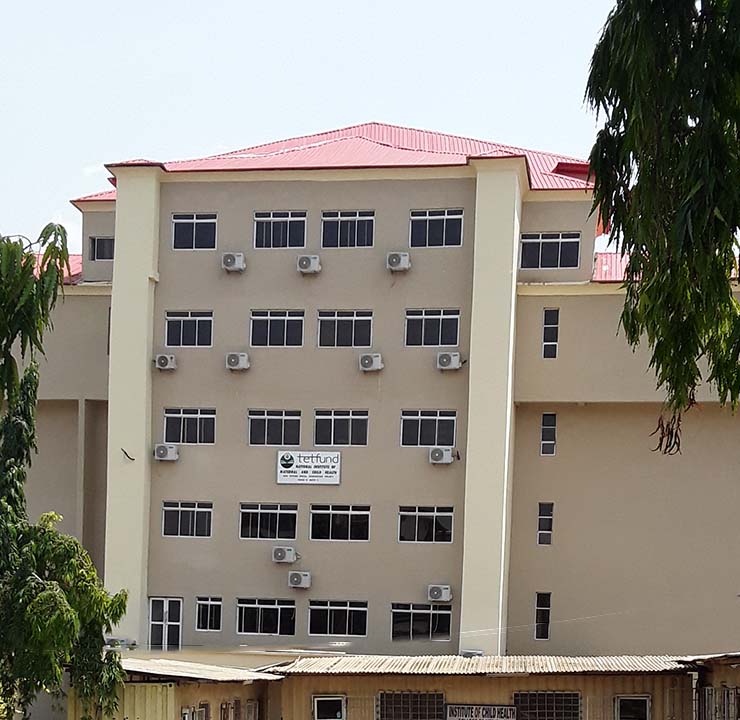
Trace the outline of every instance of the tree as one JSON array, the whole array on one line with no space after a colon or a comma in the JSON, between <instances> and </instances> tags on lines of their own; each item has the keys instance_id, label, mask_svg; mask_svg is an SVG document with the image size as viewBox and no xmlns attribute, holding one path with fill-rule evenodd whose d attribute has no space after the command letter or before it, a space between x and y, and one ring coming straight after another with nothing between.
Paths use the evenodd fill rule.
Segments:
<instances>
[{"instance_id":1,"label":"tree","mask_svg":"<svg viewBox=\"0 0 740 720\"><path fill-rule=\"evenodd\" d=\"M610 229L610 240L627 259L625 282L626 295L620 323L632 348L646 338L658 387L665 390L665 403L656 429L659 451L669 454L681 451L681 416L696 403L696 390L703 380L713 385L722 403L736 409L740 395L740 308L732 293L732 276L736 271L740 212L740 0L617 0L594 52L586 92L588 103L605 117L589 159L595 184L594 205Z\"/></svg>"},{"instance_id":2,"label":"tree","mask_svg":"<svg viewBox=\"0 0 740 720\"><path fill-rule=\"evenodd\" d=\"M31 243L24 237L0 237L0 406L4 407L0 420L0 629L0 720L9 720L17 709L26 717L31 703L39 692L60 693L65 667L89 717L112 714L124 675L117 653L105 652L105 636L125 613L126 592L110 595L105 591L88 554L77 540L58 531L54 525L62 518L54 513L44 514L36 524L29 522L23 488L36 446L35 420L39 374L34 357L43 351L43 334L52 325L52 312L63 289L63 273L69 269L65 229L51 223L44 228L37 243ZM19 370L19 359L26 361L25 371Z\"/></svg>"}]
</instances>

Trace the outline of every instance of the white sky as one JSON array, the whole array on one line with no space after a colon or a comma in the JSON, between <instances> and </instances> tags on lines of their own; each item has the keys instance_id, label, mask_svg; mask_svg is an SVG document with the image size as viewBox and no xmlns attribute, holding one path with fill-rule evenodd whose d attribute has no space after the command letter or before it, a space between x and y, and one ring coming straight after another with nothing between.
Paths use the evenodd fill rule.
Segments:
<instances>
[{"instance_id":1,"label":"white sky","mask_svg":"<svg viewBox=\"0 0 740 720\"><path fill-rule=\"evenodd\" d=\"M591 53L613 2L609 0L530 0L526 3L476 0L353 0L314 0L253 3L249 0L129 0L120 3L97 0L3 0L0 54L0 233L36 236L45 223L52 219L67 225L73 252L80 248L80 217L68 199L109 188L103 163L138 157L165 160L202 156L273 140L373 120L447 132L587 158L595 133L595 121L582 102Z\"/></svg>"}]
</instances>

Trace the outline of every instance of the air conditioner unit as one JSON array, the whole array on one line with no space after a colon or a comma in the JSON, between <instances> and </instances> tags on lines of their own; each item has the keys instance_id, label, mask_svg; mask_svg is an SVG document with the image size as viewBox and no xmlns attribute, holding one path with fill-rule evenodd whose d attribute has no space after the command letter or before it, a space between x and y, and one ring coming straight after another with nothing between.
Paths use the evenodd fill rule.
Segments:
<instances>
[{"instance_id":1,"label":"air conditioner unit","mask_svg":"<svg viewBox=\"0 0 740 720\"><path fill-rule=\"evenodd\" d=\"M436 368L439 370L459 370L462 366L461 357L459 352L438 352L436 358Z\"/></svg>"},{"instance_id":2,"label":"air conditioner unit","mask_svg":"<svg viewBox=\"0 0 740 720\"><path fill-rule=\"evenodd\" d=\"M427 598L429 601L444 602L450 602L452 599L452 590L450 585L432 584L428 586L427 593Z\"/></svg>"},{"instance_id":3,"label":"air conditioner unit","mask_svg":"<svg viewBox=\"0 0 740 720\"><path fill-rule=\"evenodd\" d=\"M233 371L241 371L249 369L250 363L248 354L244 352L228 352L225 357L225 364L227 369Z\"/></svg>"},{"instance_id":4,"label":"air conditioner unit","mask_svg":"<svg viewBox=\"0 0 740 720\"><path fill-rule=\"evenodd\" d=\"M317 255L300 255L297 259L297 270L303 274L315 274L321 271L320 257Z\"/></svg>"},{"instance_id":5,"label":"air conditioner unit","mask_svg":"<svg viewBox=\"0 0 740 720\"><path fill-rule=\"evenodd\" d=\"M292 588L311 588L311 572L304 572L292 571L288 573L288 586Z\"/></svg>"},{"instance_id":6,"label":"air conditioner unit","mask_svg":"<svg viewBox=\"0 0 740 720\"><path fill-rule=\"evenodd\" d=\"M380 371L384 366L382 359L382 355L379 353L364 353L359 356L359 367L364 372L369 372Z\"/></svg>"},{"instance_id":7,"label":"air conditioner unit","mask_svg":"<svg viewBox=\"0 0 740 720\"><path fill-rule=\"evenodd\" d=\"M297 555L296 551L293 547L285 546L276 546L272 548L272 561L276 563L294 563L297 559Z\"/></svg>"},{"instance_id":8,"label":"air conditioner unit","mask_svg":"<svg viewBox=\"0 0 740 720\"><path fill-rule=\"evenodd\" d=\"M246 268L246 260L243 253L235 252L226 252L222 254L221 264L222 268L228 272L243 272Z\"/></svg>"},{"instance_id":9,"label":"air conditioner unit","mask_svg":"<svg viewBox=\"0 0 740 720\"><path fill-rule=\"evenodd\" d=\"M157 354L154 359L154 363L157 369L163 371L171 371L177 369L177 365L176 356L171 354Z\"/></svg>"},{"instance_id":10,"label":"air conditioner unit","mask_svg":"<svg viewBox=\"0 0 740 720\"><path fill-rule=\"evenodd\" d=\"M404 272L409 270L411 266L410 254L406 252L389 252L386 257L386 268L392 272Z\"/></svg>"},{"instance_id":11,"label":"air conditioner unit","mask_svg":"<svg viewBox=\"0 0 740 720\"><path fill-rule=\"evenodd\" d=\"M157 461L177 461L179 458L179 450L178 445L161 443L159 444L155 444L154 449L154 456Z\"/></svg>"},{"instance_id":12,"label":"air conditioner unit","mask_svg":"<svg viewBox=\"0 0 740 720\"><path fill-rule=\"evenodd\" d=\"M454 459L453 454L453 449L449 447L433 447L429 449L429 462L432 464L448 464L452 463Z\"/></svg>"}]
</instances>

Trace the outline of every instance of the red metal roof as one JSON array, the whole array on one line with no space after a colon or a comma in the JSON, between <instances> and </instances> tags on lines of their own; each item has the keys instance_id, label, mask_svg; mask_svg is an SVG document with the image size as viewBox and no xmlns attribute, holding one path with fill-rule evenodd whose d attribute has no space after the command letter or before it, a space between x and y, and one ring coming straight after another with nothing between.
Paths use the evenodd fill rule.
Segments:
<instances>
[{"instance_id":1,"label":"red metal roof","mask_svg":"<svg viewBox=\"0 0 740 720\"><path fill-rule=\"evenodd\" d=\"M594 269L592 279L595 282L608 283L623 283L628 257L615 252L599 252L595 254L594 265Z\"/></svg>"},{"instance_id":2,"label":"red metal roof","mask_svg":"<svg viewBox=\"0 0 740 720\"><path fill-rule=\"evenodd\" d=\"M161 163L139 159L111 164L106 167L153 165L163 167L166 172L223 171L413 167L441 167L464 166L474 159L522 157L526 159L532 190L589 190L593 184L587 181L588 163L575 158L453 135L378 123L366 123L336 130L259 145L204 158Z\"/></svg>"},{"instance_id":3,"label":"red metal roof","mask_svg":"<svg viewBox=\"0 0 740 720\"><path fill-rule=\"evenodd\" d=\"M72 203L85 202L114 201L116 198L116 190L104 191L70 200Z\"/></svg>"},{"instance_id":4,"label":"red metal roof","mask_svg":"<svg viewBox=\"0 0 740 720\"><path fill-rule=\"evenodd\" d=\"M82 279L82 254L70 254L69 259L70 273L65 273L64 284L67 285L73 285L79 283ZM36 253L36 265L38 269L42 257L42 254Z\"/></svg>"}]
</instances>

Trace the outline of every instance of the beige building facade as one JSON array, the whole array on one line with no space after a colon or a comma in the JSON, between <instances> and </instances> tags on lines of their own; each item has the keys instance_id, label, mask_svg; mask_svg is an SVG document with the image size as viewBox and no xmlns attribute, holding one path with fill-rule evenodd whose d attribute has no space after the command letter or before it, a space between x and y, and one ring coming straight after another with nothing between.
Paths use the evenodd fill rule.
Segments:
<instances>
[{"instance_id":1,"label":"beige building facade","mask_svg":"<svg viewBox=\"0 0 740 720\"><path fill-rule=\"evenodd\" d=\"M116 634L141 649L231 653L241 646L285 646L358 652L435 655L474 650L492 654L694 653L727 650L739 628L736 514L737 420L707 393L685 421L683 455L665 458L651 451L661 401L643 349L633 354L617 331L622 295L618 282L601 282L594 258L596 226L583 164L567 158L371 124L197 161L163 164L140 161L109 165L117 190L74 201L83 214L83 281L66 289L42 370L39 455L29 485L30 511L60 510L65 528L84 540L111 590L129 589L129 612ZM320 272L300 273L296 261L302 256L319 257ZM245 271L224 270L224 254L242 253ZM389 270L389 254L408 253L408 271ZM382 370L362 371L360 357L380 353ZM249 369L229 370L229 353L247 354ZM285 455L307 467L303 476L281 470ZM153 360L174 355L176 369L158 369ZM460 369L438 369L438 354L448 357ZM287 548L289 562L274 562L274 548ZM446 462L429 462L434 448ZM289 575L304 574L292 588Z\"/></svg>"}]
</instances>

